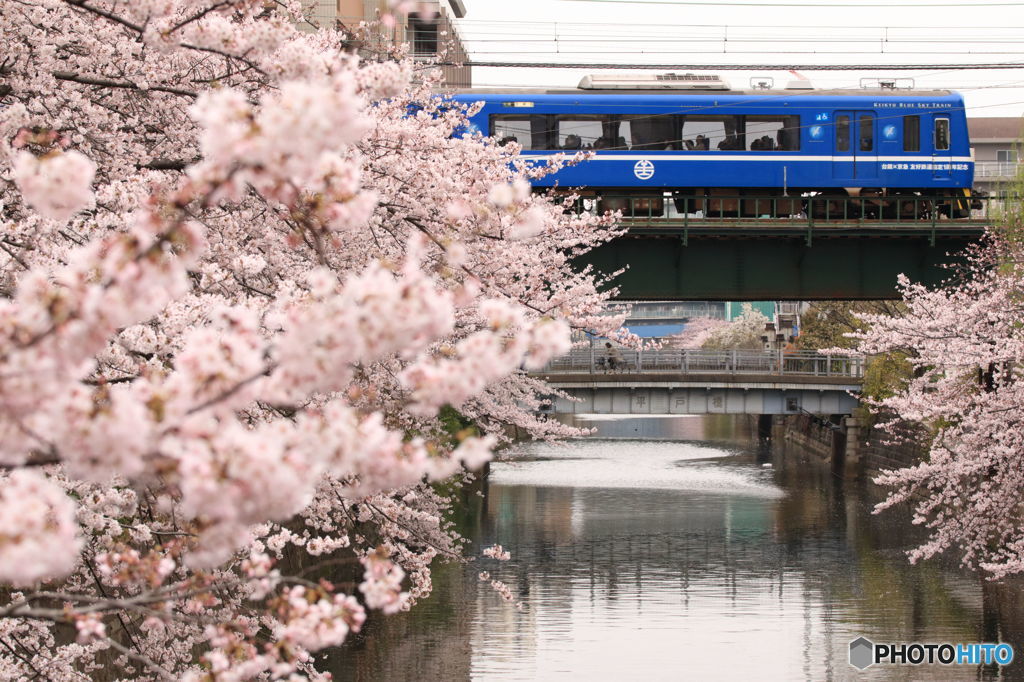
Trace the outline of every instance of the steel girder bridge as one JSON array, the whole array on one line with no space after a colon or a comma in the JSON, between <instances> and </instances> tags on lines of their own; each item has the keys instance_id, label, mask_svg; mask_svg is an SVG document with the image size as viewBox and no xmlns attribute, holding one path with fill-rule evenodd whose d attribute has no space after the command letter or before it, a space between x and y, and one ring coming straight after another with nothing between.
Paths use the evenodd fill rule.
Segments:
<instances>
[{"instance_id":1,"label":"steel girder bridge","mask_svg":"<svg viewBox=\"0 0 1024 682\"><path fill-rule=\"evenodd\" d=\"M579 258L577 262L607 273L624 270L615 281L621 300L783 300L898 299L897 278L902 273L915 282L934 286L951 277L949 266L963 261L962 252L995 225L1003 202L997 197L976 199L969 218L950 219L939 199L918 196L896 200L865 197L837 197L786 200L789 208L779 209L780 198L734 197L703 198L696 211L694 199L683 214L673 211L671 205L656 216L649 209L653 202L631 198L623 220L629 232Z\"/></svg>"}]
</instances>

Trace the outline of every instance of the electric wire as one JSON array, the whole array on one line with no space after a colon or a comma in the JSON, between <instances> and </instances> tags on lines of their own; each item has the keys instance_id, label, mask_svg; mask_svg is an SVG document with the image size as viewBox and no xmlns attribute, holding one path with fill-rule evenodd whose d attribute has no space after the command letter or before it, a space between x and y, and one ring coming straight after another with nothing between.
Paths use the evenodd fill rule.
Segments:
<instances>
[{"instance_id":1,"label":"electric wire","mask_svg":"<svg viewBox=\"0 0 1024 682\"><path fill-rule=\"evenodd\" d=\"M834 65L812 64L717 64L710 63L700 64L673 63L631 64L600 62L526 62L469 60L458 62L446 61L435 62L439 66L463 66L483 68L537 68L649 70L681 70L685 71L708 70L781 71L795 70L800 71L900 71L933 70L955 71L960 70L1003 70L1024 68L1024 62L998 62L965 64L947 63L925 64L854 64Z\"/></svg>"},{"instance_id":2,"label":"electric wire","mask_svg":"<svg viewBox=\"0 0 1024 682\"><path fill-rule=\"evenodd\" d=\"M973 0L969 2L937 2L933 0L917 3L895 2L821 2L817 1L805 2L738 2L734 0L686 0L682 2L675 2L671 0L561 0L566 2L606 4L657 5L675 6L681 8L698 6L760 8L798 7L819 9L876 7L897 8L962 8L985 7L1015 7L1024 6L1024 2L1013 0L1002 1L998 0Z\"/></svg>"}]
</instances>

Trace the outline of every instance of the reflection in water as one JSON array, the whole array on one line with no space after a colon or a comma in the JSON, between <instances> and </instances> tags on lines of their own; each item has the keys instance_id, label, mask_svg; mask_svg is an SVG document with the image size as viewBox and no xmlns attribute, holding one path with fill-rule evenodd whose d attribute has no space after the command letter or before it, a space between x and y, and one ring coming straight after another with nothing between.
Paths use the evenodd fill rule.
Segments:
<instances>
[{"instance_id":1,"label":"reflection in water","mask_svg":"<svg viewBox=\"0 0 1024 682\"><path fill-rule=\"evenodd\" d=\"M842 680L856 677L847 662L848 642L862 634L875 641L942 642L1009 641L1021 657L1020 590L979 584L976 579L935 563L910 567L902 553L915 543L901 517L873 517L864 491L837 486L827 469L762 452L730 421L691 418L675 420L617 420L599 424L598 438L564 445L527 444L493 464L489 490L478 526L462 529L482 547L497 542L512 550L513 561L442 567L435 575L436 594L400 618L374 619L366 634L332 655L326 663L339 679L369 680L500 679L681 679ZM1020 663L1004 668L915 666L870 668L856 679L1023 679ZM485 568L512 586L527 607L520 613L474 576ZM625 441L630 429L644 429L648 439L659 431L678 441Z\"/></svg>"},{"instance_id":2,"label":"reflection in water","mask_svg":"<svg viewBox=\"0 0 1024 682\"><path fill-rule=\"evenodd\" d=\"M597 441L576 441L568 445L552 446L548 444L521 447L517 454L493 467L490 479L491 485L504 487L517 486L559 487L613 491L619 489L693 491L775 498L782 497L782 490L771 483L770 474L749 467L723 466L720 461L738 453L721 447L711 447L706 443L688 443L643 441L626 444Z\"/></svg>"}]
</instances>

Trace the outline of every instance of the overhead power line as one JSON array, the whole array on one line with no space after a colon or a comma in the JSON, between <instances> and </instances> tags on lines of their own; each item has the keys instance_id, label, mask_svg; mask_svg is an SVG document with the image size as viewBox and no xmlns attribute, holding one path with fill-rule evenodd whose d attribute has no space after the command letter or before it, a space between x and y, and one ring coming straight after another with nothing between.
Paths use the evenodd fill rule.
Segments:
<instances>
[{"instance_id":1,"label":"overhead power line","mask_svg":"<svg viewBox=\"0 0 1024 682\"><path fill-rule=\"evenodd\" d=\"M914 32L915 31L950 31L950 25L934 25L870 24L862 23L843 25L819 23L809 23L773 25L762 22L752 23L728 23L718 22L706 23L677 20L673 23L631 23L627 21L588 21L553 19L545 20L486 19L463 18L454 21L460 29L479 30L497 30L506 31L513 27L523 31L529 28L543 29L547 27L555 27L567 29L589 29L602 30L612 27L619 33L625 30L646 29L671 30L701 28L757 29L762 30L776 29L803 30L831 29L836 30L864 29ZM983 25L976 22L957 27L956 37L974 31L1002 31L1009 32L1024 29L1024 26L1004 25Z\"/></svg>"},{"instance_id":2,"label":"overhead power line","mask_svg":"<svg viewBox=\"0 0 1024 682\"><path fill-rule=\"evenodd\" d=\"M739 7L751 8L802 7L818 9L841 8L883 7L920 8L937 8L1010 7L1024 6L1024 2L1010 0L1006 1L979 0L948 2L938 2L930 1L917 3L897 2L841 2L837 3L827 2L738 2L734 0L685 0L681 2L669 0L562 0L569 2L645 5L665 5L685 8L694 6Z\"/></svg>"},{"instance_id":3,"label":"overhead power line","mask_svg":"<svg viewBox=\"0 0 1024 682\"><path fill-rule=\"evenodd\" d=\"M700 71L716 70L771 71L900 71L923 70L993 70L1024 69L1024 62L1005 62L962 64L860 64L838 65L806 64L689 64L673 63L651 64L585 63L488 61L468 60L460 63L446 61L437 63L443 66L452 66L461 65L473 67L593 69Z\"/></svg>"},{"instance_id":4,"label":"overhead power line","mask_svg":"<svg viewBox=\"0 0 1024 682\"><path fill-rule=\"evenodd\" d=\"M487 56L494 60L497 55L510 59L532 55L536 58L572 56L578 58L590 55L608 56L613 55L655 56L663 58L673 55L701 54L706 55L711 51L702 49L688 50L639 50L617 49L586 50L582 49L542 50L482 50L472 49L472 53L477 56ZM873 55L881 55L889 57L904 56L921 56L930 55L987 57L1002 56L1013 56L1021 54L1021 50L928 50L892 49L872 51L830 50L826 49L816 50L799 49L782 52L776 51L770 53L775 56L784 55L790 56L801 55L844 55L852 57L863 57ZM736 55L766 55L766 50L748 49L731 49L726 52L717 51L721 54Z\"/></svg>"}]
</instances>

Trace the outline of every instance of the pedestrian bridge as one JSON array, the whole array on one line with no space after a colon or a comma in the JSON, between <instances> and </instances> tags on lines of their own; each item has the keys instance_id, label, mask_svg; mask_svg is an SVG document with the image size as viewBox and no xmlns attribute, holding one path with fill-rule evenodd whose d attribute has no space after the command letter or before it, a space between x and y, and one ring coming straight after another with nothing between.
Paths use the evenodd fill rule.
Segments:
<instances>
[{"instance_id":1,"label":"pedestrian bridge","mask_svg":"<svg viewBox=\"0 0 1024 682\"><path fill-rule=\"evenodd\" d=\"M863 378L864 357L852 355L824 355L813 352L660 349L641 351L621 350L622 365L611 369L602 348L581 348L554 360L536 374L569 397L555 397L550 412L564 414L794 414L804 412L833 415L850 414L859 402L853 394L860 391Z\"/></svg>"}]
</instances>

